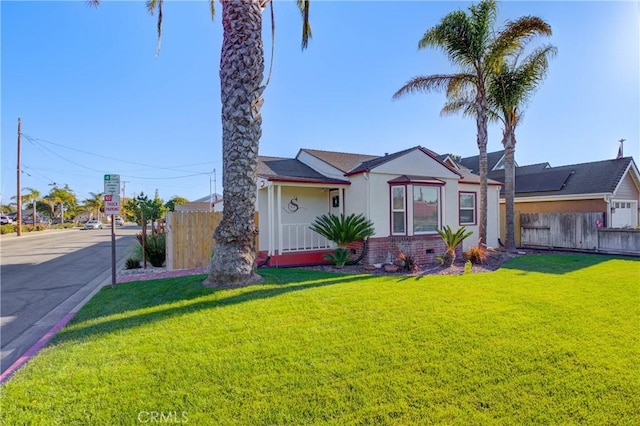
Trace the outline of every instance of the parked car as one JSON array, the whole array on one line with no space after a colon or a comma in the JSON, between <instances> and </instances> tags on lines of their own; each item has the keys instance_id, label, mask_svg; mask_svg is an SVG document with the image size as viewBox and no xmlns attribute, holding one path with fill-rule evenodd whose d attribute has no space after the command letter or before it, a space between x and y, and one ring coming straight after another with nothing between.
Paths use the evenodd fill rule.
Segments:
<instances>
[{"instance_id":1,"label":"parked car","mask_svg":"<svg viewBox=\"0 0 640 426\"><path fill-rule=\"evenodd\" d=\"M90 229L101 229L104 227L103 226L102 222L94 219L95 220L90 220L85 223L83 229L87 230Z\"/></svg>"},{"instance_id":2,"label":"parked car","mask_svg":"<svg viewBox=\"0 0 640 426\"><path fill-rule=\"evenodd\" d=\"M34 224L34 220L32 216L28 216L30 217L24 217L22 220L23 225L32 225ZM36 225L44 225L45 223L44 219L41 217L36 217L35 222Z\"/></svg>"},{"instance_id":3,"label":"parked car","mask_svg":"<svg viewBox=\"0 0 640 426\"><path fill-rule=\"evenodd\" d=\"M124 219L120 217L116 217L115 220L115 225L122 226L124 226Z\"/></svg>"},{"instance_id":4,"label":"parked car","mask_svg":"<svg viewBox=\"0 0 640 426\"><path fill-rule=\"evenodd\" d=\"M0 224L4 225L5 224L11 224L13 223L13 219L10 218L10 217L3 215L1 216L0 217Z\"/></svg>"}]
</instances>

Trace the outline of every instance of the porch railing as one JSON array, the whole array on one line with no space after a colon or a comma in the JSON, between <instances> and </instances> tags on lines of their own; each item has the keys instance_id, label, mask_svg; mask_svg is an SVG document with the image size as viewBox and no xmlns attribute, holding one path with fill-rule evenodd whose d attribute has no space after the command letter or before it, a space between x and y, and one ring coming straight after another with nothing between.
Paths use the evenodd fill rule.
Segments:
<instances>
[{"instance_id":1,"label":"porch railing","mask_svg":"<svg viewBox=\"0 0 640 426\"><path fill-rule=\"evenodd\" d=\"M298 224L282 224L282 252L285 253L300 251L304 251L330 249L334 248L335 244L325 238L317 233L309 229L310 223L302 223Z\"/></svg>"}]
</instances>

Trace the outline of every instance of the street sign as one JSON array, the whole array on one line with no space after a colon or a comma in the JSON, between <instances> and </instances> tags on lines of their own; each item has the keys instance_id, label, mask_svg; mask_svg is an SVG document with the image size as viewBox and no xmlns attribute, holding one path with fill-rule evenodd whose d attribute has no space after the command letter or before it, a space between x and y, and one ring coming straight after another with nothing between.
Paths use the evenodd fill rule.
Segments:
<instances>
[{"instance_id":1,"label":"street sign","mask_svg":"<svg viewBox=\"0 0 640 426\"><path fill-rule=\"evenodd\" d=\"M120 176L116 174L104 174L104 194L115 194L120 195Z\"/></svg>"},{"instance_id":2,"label":"street sign","mask_svg":"<svg viewBox=\"0 0 640 426\"><path fill-rule=\"evenodd\" d=\"M112 194L104 194L104 211L106 215L120 215L120 196Z\"/></svg>"}]
</instances>

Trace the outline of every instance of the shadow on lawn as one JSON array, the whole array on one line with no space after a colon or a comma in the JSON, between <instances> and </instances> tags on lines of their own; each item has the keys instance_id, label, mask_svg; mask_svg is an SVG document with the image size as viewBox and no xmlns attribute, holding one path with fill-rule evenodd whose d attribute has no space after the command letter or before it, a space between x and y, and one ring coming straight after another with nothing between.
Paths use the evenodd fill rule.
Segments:
<instances>
[{"instance_id":1,"label":"shadow on lawn","mask_svg":"<svg viewBox=\"0 0 640 426\"><path fill-rule=\"evenodd\" d=\"M303 274L293 274L288 282L301 282L297 284L289 284L277 287L259 288L238 293L233 289L234 294L228 297L222 297L231 290L202 288L191 297L165 297L162 301L152 304L144 300L136 300L132 303L128 303L126 309L117 307L102 315L90 315L77 321L72 322L53 338L52 345L73 340L80 340L89 336L109 333L126 328L134 327L202 310L228 306L250 301L254 301L266 299L297 291L364 280L374 278L367 276L344 276L326 273ZM131 311L132 315L123 318L109 319L93 324L83 326L83 322L109 315L114 315ZM279 284L280 274L265 272L266 285ZM221 298L190 303L190 300L217 294L221 294ZM124 292L128 289L120 289L122 293L114 296L131 300L131 295ZM161 285L163 280L157 280L157 284L153 282L135 283L145 286ZM183 301L188 304L163 308L160 306ZM137 310L155 307L160 307L152 312L135 313ZM199 285L202 280L202 275L190 277ZM106 289L102 290L117 293L119 289ZM147 290L152 292L153 288Z\"/></svg>"},{"instance_id":2,"label":"shadow on lawn","mask_svg":"<svg viewBox=\"0 0 640 426\"><path fill-rule=\"evenodd\" d=\"M606 255L596 254L569 253L565 254L529 254L517 257L510 260L501 266L502 269L516 270L521 271L519 275L526 275L532 272L539 273L560 275L570 273L597 265L612 260L626 260L638 262L638 258L623 256Z\"/></svg>"}]
</instances>

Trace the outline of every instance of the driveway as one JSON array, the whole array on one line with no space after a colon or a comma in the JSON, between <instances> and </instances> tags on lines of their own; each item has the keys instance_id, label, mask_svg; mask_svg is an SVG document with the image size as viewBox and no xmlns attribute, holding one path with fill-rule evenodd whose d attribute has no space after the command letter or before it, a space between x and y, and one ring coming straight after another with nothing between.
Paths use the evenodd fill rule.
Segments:
<instances>
[{"instance_id":1,"label":"driveway","mask_svg":"<svg viewBox=\"0 0 640 426\"><path fill-rule=\"evenodd\" d=\"M0 288L1 304L0 337L1 353L0 368L3 373L45 335L89 298L102 286L111 283L111 229L95 230L74 230L68 230L27 233L20 237L8 234L0 238ZM116 228L116 264L118 269L129 255L139 227Z\"/></svg>"}]
</instances>

